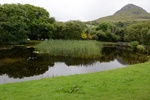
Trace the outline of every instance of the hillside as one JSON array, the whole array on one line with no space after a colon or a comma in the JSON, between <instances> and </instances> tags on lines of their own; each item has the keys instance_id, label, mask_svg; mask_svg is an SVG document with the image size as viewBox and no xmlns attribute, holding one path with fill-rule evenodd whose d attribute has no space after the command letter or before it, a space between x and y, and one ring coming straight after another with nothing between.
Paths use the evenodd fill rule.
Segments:
<instances>
[{"instance_id":1,"label":"hillside","mask_svg":"<svg viewBox=\"0 0 150 100\"><path fill-rule=\"evenodd\" d=\"M120 16L131 15L135 15L139 16L140 15L144 15L148 14L148 12L142 8L132 4L129 4L125 6L114 14L115 16L120 15Z\"/></svg>"},{"instance_id":2,"label":"hillside","mask_svg":"<svg viewBox=\"0 0 150 100\"><path fill-rule=\"evenodd\" d=\"M118 11L113 14L113 15L97 19L98 20L91 21L96 23L105 22L116 22L123 21L121 22L134 21L142 21L149 20L150 18L150 13L147 12L147 11L140 7L133 4L128 4L126 5Z\"/></svg>"}]
</instances>

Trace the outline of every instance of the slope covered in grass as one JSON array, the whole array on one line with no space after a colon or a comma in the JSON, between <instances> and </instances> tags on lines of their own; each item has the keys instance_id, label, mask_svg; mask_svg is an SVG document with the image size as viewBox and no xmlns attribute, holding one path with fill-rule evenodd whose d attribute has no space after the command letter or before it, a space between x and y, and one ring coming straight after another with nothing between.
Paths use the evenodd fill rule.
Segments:
<instances>
[{"instance_id":1,"label":"slope covered in grass","mask_svg":"<svg viewBox=\"0 0 150 100\"><path fill-rule=\"evenodd\" d=\"M150 15L147 11L140 7L133 4L128 4L126 5L119 10L114 14L113 15L101 18L99 18L99 19L92 21L97 23L106 22L114 22L112 23L119 22L130 22L139 21L137 22L141 21L145 21L150 20Z\"/></svg>"}]
</instances>

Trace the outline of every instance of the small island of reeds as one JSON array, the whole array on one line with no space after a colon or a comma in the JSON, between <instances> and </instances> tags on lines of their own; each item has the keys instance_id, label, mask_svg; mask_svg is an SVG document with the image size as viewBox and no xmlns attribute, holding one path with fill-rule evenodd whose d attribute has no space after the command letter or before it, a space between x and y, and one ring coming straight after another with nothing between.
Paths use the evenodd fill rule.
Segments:
<instances>
[{"instance_id":1,"label":"small island of reeds","mask_svg":"<svg viewBox=\"0 0 150 100\"><path fill-rule=\"evenodd\" d=\"M35 46L36 50L37 50L41 53L46 53L52 56L61 56L66 57L83 58L99 58L101 55L102 43L97 41L76 40L46 40Z\"/></svg>"}]
</instances>

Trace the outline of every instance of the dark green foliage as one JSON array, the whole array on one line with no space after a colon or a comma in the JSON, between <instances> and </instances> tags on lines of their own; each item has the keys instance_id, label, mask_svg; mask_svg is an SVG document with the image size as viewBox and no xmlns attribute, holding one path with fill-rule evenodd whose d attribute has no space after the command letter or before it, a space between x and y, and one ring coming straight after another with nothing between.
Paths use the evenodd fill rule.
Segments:
<instances>
[{"instance_id":1,"label":"dark green foliage","mask_svg":"<svg viewBox=\"0 0 150 100\"><path fill-rule=\"evenodd\" d=\"M70 22L66 22L65 25L65 26L63 30L65 40L66 39L81 39L81 34L84 30L84 26L85 27L83 23L79 21L68 21Z\"/></svg>"},{"instance_id":2,"label":"dark green foliage","mask_svg":"<svg viewBox=\"0 0 150 100\"><path fill-rule=\"evenodd\" d=\"M115 22L116 26L120 27L124 27L125 25L125 23L119 21L119 22L116 23Z\"/></svg>"},{"instance_id":3,"label":"dark green foliage","mask_svg":"<svg viewBox=\"0 0 150 100\"><path fill-rule=\"evenodd\" d=\"M102 41L106 41L107 40L107 36L106 35L103 31L100 30L96 32L98 39L98 40Z\"/></svg>"},{"instance_id":4,"label":"dark green foliage","mask_svg":"<svg viewBox=\"0 0 150 100\"><path fill-rule=\"evenodd\" d=\"M85 24L79 21L69 21L65 23L58 22L53 24L55 25L54 26L53 39L68 39L77 40L81 39L81 34L85 29L86 25L85 27Z\"/></svg>"},{"instance_id":5,"label":"dark green foliage","mask_svg":"<svg viewBox=\"0 0 150 100\"><path fill-rule=\"evenodd\" d=\"M107 23L103 23L99 25L96 29L97 30L103 30L101 31L106 32L107 31L109 26L108 25Z\"/></svg>"},{"instance_id":6,"label":"dark green foliage","mask_svg":"<svg viewBox=\"0 0 150 100\"><path fill-rule=\"evenodd\" d=\"M57 22L55 23L54 24L53 37L51 38L56 39L64 39L63 28L64 30L65 25L66 24L61 22Z\"/></svg>"},{"instance_id":7,"label":"dark green foliage","mask_svg":"<svg viewBox=\"0 0 150 100\"><path fill-rule=\"evenodd\" d=\"M43 8L33 6L28 4L24 5L20 4L3 4L5 5L0 5L0 43L3 44L18 44L26 42L27 38L32 39L44 39L51 38L52 36L53 25L50 23L53 23L55 20L51 18L49 18L49 13Z\"/></svg>"},{"instance_id":8,"label":"dark green foliage","mask_svg":"<svg viewBox=\"0 0 150 100\"><path fill-rule=\"evenodd\" d=\"M94 27L96 28L90 28L88 27L90 31L91 32L97 36L99 41L110 42L129 42L136 41L140 43L138 44L145 45L150 45L150 20L148 21L139 22L131 23L127 23L119 22L114 24L112 23L102 23L97 26Z\"/></svg>"},{"instance_id":9,"label":"dark green foliage","mask_svg":"<svg viewBox=\"0 0 150 100\"><path fill-rule=\"evenodd\" d=\"M146 22L130 25L131 26L127 27L127 30L124 37L124 40L129 42L133 41L137 41L141 44L148 45L150 44L150 21Z\"/></svg>"},{"instance_id":10,"label":"dark green foliage","mask_svg":"<svg viewBox=\"0 0 150 100\"><path fill-rule=\"evenodd\" d=\"M50 23L52 23L56 22L55 18L53 17L52 16L49 20Z\"/></svg>"},{"instance_id":11,"label":"dark green foliage","mask_svg":"<svg viewBox=\"0 0 150 100\"><path fill-rule=\"evenodd\" d=\"M98 24L98 23L89 22L86 24L80 21L69 21L64 23L62 22L55 22L55 18L54 17L50 17L49 13L43 8L32 6L34 5L24 4L26 5L18 4L3 4L5 5L0 5L0 43L3 44L21 44L27 41L27 39L35 40L56 39L74 40L78 40L83 39L83 33L84 35L84 39L96 40L110 42L128 42L137 41L140 43L138 44L146 45L150 45L150 21L145 17L141 17L144 19L140 20L141 16L150 15L144 10L134 5L128 5L126 6L109 18L109 20L113 20L111 24L109 21L103 20L103 23ZM127 17L125 12L129 12L130 14ZM124 21L120 20L119 18L123 18ZM128 11L128 9L133 9L130 11ZM134 19L136 16L136 20Z\"/></svg>"},{"instance_id":12,"label":"dark green foliage","mask_svg":"<svg viewBox=\"0 0 150 100\"><path fill-rule=\"evenodd\" d=\"M124 42L124 34L126 33L126 29L124 28L120 28L116 33L116 35L120 37L120 41L123 42Z\"/></svg>"},{"instance_id":13,"label":"dark green foliage","mask_svg":"<svg viewBox=\"0 0 150 100\"><path fill-rule=\"evenodd\" d=\"M89 32L91 33L97 37L99 41L104 41L109 42L107 41L114 42L128 42L137 41L142 45L150 45L150 14L148 13L142 8L132 4L127 4L129 5L124 6L121 10L117 11L114 15L106 17L100 18L100 19L88 22L87 21L88 30L88 34Z\"/></svg>"},{"instance_id":14,"label":"dark green foliage","mask_svg":"<svg viewBox=\"0 0 150 100\"><path fill-rule=\"evenodd\" d=\"M28 27L26 23L24 22L25 18L24 16L23 18L23 13L24 11L22 7L20 7L20 4L16 5L15 4L9 5L10 4L5 4L1 6L0 7L0 33L1 31L0 36L0 42L3 44L12 44L21 43L26 41L27 37L26 35L28 31Z\"/></svg>"},{"instance_id":15,"label":"dark green foliage","mask_svg":"<svg viewBox=\"0 0 150 100\"><path fill-rule=\"evenodd\" d=\"M139 52L145 52L146 50L146 49L143 45L139 45L136 47Z\"/></svg>"},{"instance_id":16,"label":"dark green foliage","mask_svg":"<svg viewBox=\"0 0 150 100\"><path fill-rule=\"evenodd\" d=\"M33 40L42 39L47 39L52 38L52 34L53 26L51 23L54 23L55 19L53 18L49 18L49 13L43 8L37 7L27 4L23 6L27 7L26 8L26 12L27 10L26 14L27 18L26 16L27 20L26 20L28 27L29 25L29 31L30 31L28 35L29 38Z\"/></svg>"},{"instance_id":17,"label":"dark green foliage","mask_svg":"<svg viewBox=\"0 0 150 100\"><path fill-rule=\"evenodd\" d=\"M134 51L136 49L139 44L139 42L137 41L132 41L134 42L130 42L130 46Z\"/></svg>"},{"instance_id":18,"label":"dark green foliage","mask_svg":"<svg viewBox=\"0 0 150 100\"><path fill-rule=\"evenodd\" d=\"M116 42L120 40L119 34L118 36L116 33L119 32L119 29L117 28L118 27L113 24L107 23L103 23L101 24L96 28L97 32L96 33L99 41L115 42Z\"/></svg>"}]
</instances>

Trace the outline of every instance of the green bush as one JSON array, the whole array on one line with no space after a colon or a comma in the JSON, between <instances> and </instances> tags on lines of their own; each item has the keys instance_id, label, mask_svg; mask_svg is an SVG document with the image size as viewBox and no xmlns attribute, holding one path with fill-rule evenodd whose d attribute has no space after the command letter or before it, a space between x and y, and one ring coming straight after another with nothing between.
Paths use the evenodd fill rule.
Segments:
<instances>
[{"instance_id":1,"label":"green bush","mask_svg":"<svg viewBox=\"0 0 150 100\"><path fill-rule=\"evenodd\" d=\"M147 49L142 45L138 45L137 48L137 49L139 52L143 52Z\"/></svg>"},{"instance_id":2,"label":"green bush","mask_svg":"<svg viewBox=\"0 0 150 100\"><path fill-rule=\"evenodd\" d=\"M135 50L136 50L138 45L139 45L139 42L137 41L132 41L134 42L130 42L130 44L129 44L132 49Z\"/></svg>"}]
</instances>

